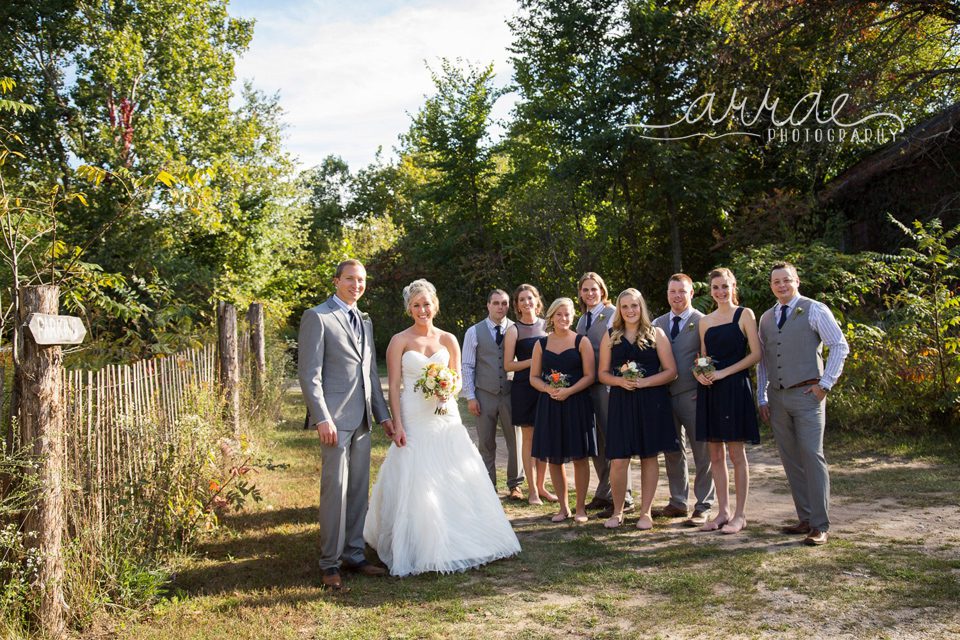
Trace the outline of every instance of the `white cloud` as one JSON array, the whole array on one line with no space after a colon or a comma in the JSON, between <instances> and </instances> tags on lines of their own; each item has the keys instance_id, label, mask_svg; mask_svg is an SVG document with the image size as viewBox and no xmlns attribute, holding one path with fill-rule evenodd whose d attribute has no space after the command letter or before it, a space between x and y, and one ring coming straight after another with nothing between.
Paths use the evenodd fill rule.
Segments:
<instances>
[{"instance_id":1,"label":"white cloud","mask_svg":"<svg viewBox=\"0 0 960 640\"><path fill-rule=\"evenodd\" d=\"M237 63L237 79L251 79L255 87L268 93L279 92L288 125L287 147L306 166L312 166L329 154L341 155L355 171L372 161L379 145L389 157L400 133L409 129L409 113L415 113L433 88L425 62L438 70L440 58L463 58L477 64L494 63L498 86L506 84L511 76L507 49L511 40L506 21L516 9L514 0L492 0L484 2L429 0L371 13L369 5L353 12L323 2L280 6L268 3L239 10L240 15L258 19L251 48ZM505 116L511 102L506 96L496 110L500 117Z\"/></svg>"}]
</instances>

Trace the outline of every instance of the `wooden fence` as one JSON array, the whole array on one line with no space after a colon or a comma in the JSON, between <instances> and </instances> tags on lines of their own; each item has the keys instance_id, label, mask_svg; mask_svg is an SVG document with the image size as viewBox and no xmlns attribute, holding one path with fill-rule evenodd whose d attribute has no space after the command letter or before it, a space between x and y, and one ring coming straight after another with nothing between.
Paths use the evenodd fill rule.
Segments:
<instances>
[{"instance_id":1,"label":"wooden fence","mask_svg":"<svg viewBox=\"0 0 960 640\"><path fill-rule=\"evenodd\" d=\"M216 383L216 345L208 345L200 349L189 349L171 356L140 361L130 365L109 365L97 371L64 370L62 384L66 454L64 474L70 486L68 501L68 520L96 523L101 531L111 514L137 498L130 488L149 480L162 456L176 453L183 434L176 433L180 420L198 391L213 390Z\"/></svg>"}]
</instances>

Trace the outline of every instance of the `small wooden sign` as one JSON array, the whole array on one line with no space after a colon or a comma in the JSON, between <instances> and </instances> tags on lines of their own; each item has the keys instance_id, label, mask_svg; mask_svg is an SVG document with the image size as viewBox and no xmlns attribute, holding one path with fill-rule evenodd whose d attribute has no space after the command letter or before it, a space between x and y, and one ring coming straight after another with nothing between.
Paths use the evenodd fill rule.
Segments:
<instances>
[{"instance_id":1,"label":"small wooden sign","mask_svg":"<svg viewBox=\"0 0 960 640\"><path fill-rule=\"evenodd\" d=\"M86 329L83 322L80 318L72 316L35 313L31 313L26 323L36 343L40 345L81 344L86 334Z\"/></svg>"}]
</instances>

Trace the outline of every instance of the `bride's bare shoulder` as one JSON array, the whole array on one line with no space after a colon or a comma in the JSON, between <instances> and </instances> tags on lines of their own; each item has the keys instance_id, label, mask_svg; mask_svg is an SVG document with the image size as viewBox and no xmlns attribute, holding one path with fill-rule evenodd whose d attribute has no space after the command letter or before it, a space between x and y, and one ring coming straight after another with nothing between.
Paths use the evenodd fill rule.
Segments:
<instances>
[{"instance_id":1,"label":"bride's bare shoulder","mask_svg":"<svg viewBox=\"0 0 960 640\"><path fill-rule=\"evenodd\" d=\"M407 350L408 345L410 342L410 337L408 332L404 330L392 336L388 345L388 352L398 351L402 355L403 352Z\"/></svg>"},{"instance_id":2,"label":"bride's bare shoulder","mask_svg":"<svg viewBox=\"0 0 960 640\"><path fill-rule=\"evenodd\" d=\"M455 335L446 331L440 331L438 339L440 343L452 352L460 350L459 344Z\"/></svg>"}]
</instances>

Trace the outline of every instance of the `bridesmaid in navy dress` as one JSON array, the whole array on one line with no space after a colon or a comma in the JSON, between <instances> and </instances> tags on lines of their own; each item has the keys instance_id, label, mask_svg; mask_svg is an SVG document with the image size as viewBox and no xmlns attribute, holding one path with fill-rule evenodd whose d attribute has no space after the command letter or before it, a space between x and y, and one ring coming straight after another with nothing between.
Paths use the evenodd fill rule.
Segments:
<instances>
[{"instance_id":1,"label":"bridesmaid in navy dress","mask_svg":"<svg viewBox=\"0 0 960 640\"><path fill-rule=\"evenodd\" d=\"M546 335L544 319L538 317L544 310L540 293L532 284L520 284L512 295L517 321L508 328L504 336L504 367L506 371L515 373L511 387L511 412L514 425L520 426L522 436L522 463L528 486L528 503L534 505L542 505L542 500L557 502L557 496L547 491L544 485L546 473L546 462L534 459L531 454L537 401L540 394L530 386L529 377L533 348L537 341Z\"/></svg>"},{"instance_id":2,"label":"bridesmaid in navy dress","mask_svg":"<svg viewBox=\"0 0 960 640\"><path fill-rule=\"evenodd\" d=\"M709 274L710 292L718 308L700 321L701 354L714 358L716 371L695 375L700 385L697 396L697 439L709 443L712 473L716 488L719 511L716 517L700 528L704 531L720 530L726 534L736 534L746 526L745 509L749 486L749 471L743 442L759 443L759 430L755 405L749 379L749 369L760 360L761 354L755 315L750 309L737 306L736 278L728 268L717 268ZM731 518L729 507L728 472L725 459L727 451L733 465L736 490L736 508Z\"/></svg>"},{"instance_id":3,"label":"bridesmaid in navy dress","mask_svg":"<svg viewBox=\"0 0 960 640\"><path fill-rule=\"evenodd\" d=\"M601 341L599 363L599 382L610 386L610 393L605 452L611 464L610 477L614 503L613 514L603 525L607 528L616 528L622 524L629 463L632 456L641 457L641 505L637 529L647 530L653 527L651 511L659 475L658 454L662 452L679 451L679 445L673 420L671 399L666 385L677 378L677 369L669 339L661 329L653 326L644 299L638 290L629 287L618 296L612 327ZM622 375L631 362L643 375L634 379Z\"/></svg>"},{"instance_id":4,"label":"bridesmaid in navy dress","mask_svg":"<svg viewBox=\"0 0 960 640\"><path fill-rule=\"evenodd\" d=\"M589 480L588 457L597 455L597 444L592 405L587 391L595 378L594 352L591 343L571 329L574 316L573 300L560 297L551 304L546 314L546 326L547 336L538 340L534 347L530 371L530 385L540 393L536 411L532 452L535 457L549 463L551 479L559 499L560 509L551 521L560 522L571 517L564 463L573 461L576 496L575 523L587 522L586 497ZM565 376L566 386L549 385L544 378L559 378Z\"/></svg>"}]
</instances>

